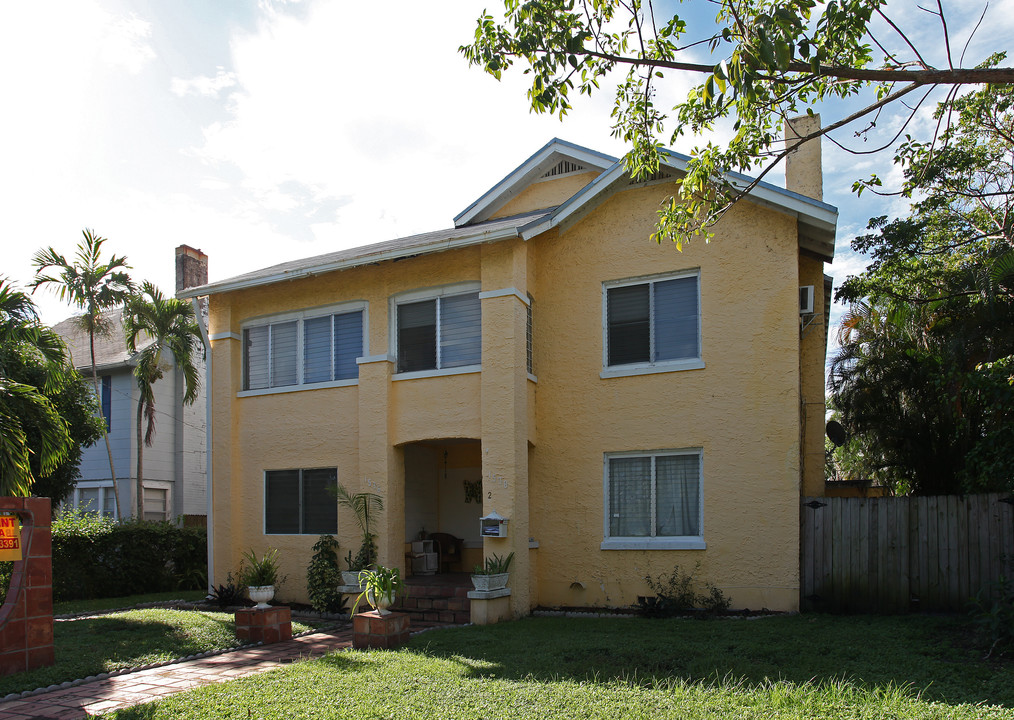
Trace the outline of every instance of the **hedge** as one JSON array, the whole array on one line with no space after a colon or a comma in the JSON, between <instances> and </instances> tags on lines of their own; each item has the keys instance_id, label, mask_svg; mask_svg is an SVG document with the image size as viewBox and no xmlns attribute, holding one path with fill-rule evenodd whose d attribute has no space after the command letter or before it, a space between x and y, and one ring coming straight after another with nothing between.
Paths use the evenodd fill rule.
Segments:
<instances>
[{"instance_id":1,"label":"hedge","mask_svg":"<svg viewBox=\"0 0 1014 720\"><path fill-rule=\"evenodd\" d=\"M53 521L52 545L53 549L53 595L55 601L116 597L136 594L205 588L207 581L206 531L202 528L179 527L169 522L128 521L119 524L106 518L67 510Z\"/></svg>"}]
</instances>

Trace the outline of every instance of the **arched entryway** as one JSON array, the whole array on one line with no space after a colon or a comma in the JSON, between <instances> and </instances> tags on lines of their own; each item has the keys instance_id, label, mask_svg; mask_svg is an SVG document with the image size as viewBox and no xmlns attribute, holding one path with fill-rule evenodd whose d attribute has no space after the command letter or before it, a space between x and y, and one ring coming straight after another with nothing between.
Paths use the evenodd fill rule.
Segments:
<instances>
[{"instance_id":1,"label":"arched entryway","mask_svg":"<svg viewBox=\"0 0 1014 720\"><path fill-rule=\"evenodd\" d=\"M474 565L482 562L482 542L479 532L479 519L482 515L481 472L481 442L476 439L433 439L403 445L405 476L405 543L409 559L407 570L411 574L469 573ZM422 561L417 557L420 546L411 544L422 540L435 540L431 550L438 553L436 568L432 564L432 558Z\"/></svg>"}]
</instances>

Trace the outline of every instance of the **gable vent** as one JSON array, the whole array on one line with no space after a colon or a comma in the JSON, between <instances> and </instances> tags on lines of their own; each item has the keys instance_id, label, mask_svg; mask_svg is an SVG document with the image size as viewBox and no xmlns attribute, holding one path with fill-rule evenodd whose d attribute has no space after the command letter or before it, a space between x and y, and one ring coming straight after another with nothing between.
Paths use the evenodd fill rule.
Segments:
<instances>
[{"instance_id":1,"label":"gable vent","mask_svg":"<svg viewBox=\"0 0 1014 720\"><path fill-rule=\"evenodd\" d=\"M637 180L632 179L629 181L629 185L635 185L674 178L672 174L666 170L661 169L657 172L646 176Z\"/></svg>"},{"instance_id":2,"label":"gable vent","mask_svg":"<svg viewBox=\"0 0 1014 720\"><path fill-rule=\"evenodd\" d=\"M584 166L567 160L563 160L548 171L542 175L540 179L554 177L586 170Z\"/></svg>"}]
</instances>

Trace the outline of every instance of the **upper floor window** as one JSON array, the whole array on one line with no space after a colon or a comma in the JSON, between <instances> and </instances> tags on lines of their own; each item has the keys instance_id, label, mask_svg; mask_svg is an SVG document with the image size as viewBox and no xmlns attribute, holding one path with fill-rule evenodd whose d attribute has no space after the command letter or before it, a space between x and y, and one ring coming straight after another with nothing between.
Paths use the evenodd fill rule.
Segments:
<instances>
[{"instance_id":1,"label":"upper floor window","mask_svg":"<svg viewBox=\"0 0 1014 720\"><path fill-rule=\"evenodd\" d=\"M345 312L308 316L299 315L287 317L274 322L246 327L243 331L244 361L243 390L259 390L271 388L352 380L358 377L357 358L362 355L364 346L363 308Z\"/></svg>"},{"instance_id":2,"label":"upper floor window","mask_svg":"<svg viewBox=\"0 0 1014 720\"><path fill-rule=\"evenodd\" d=\"M605 365L609 368L628 366L647 368L662 366L700 359L699 273L695 272L649 280L627 281L607 284L605 288Z\"/></svg>"},{"instance_id":3,"label":"upper floor window","mask_svg":"<svg viewBox=\"0 0 1014 720\"><path fill-rule=\"evenodd\" d=\"M397 357L397 371L401 373L458 368L479 365L481 360L481 310L478 291L447 293L416 301L405 298L396 301Z\"/></svg>"},{"instance_id":4,"label":"upper floor window","mask_svg":"<svg viewBox=\"0 0 1014 720\"><path fill-rule=\"evenodd\" d=\"M101 385L100 389L101 395L100 401L101 403L101 411L106 423L107 431L111 430L111 410L112 388L112 377L109 375L102 375L100 381Z\"/></svg>"}]
</instances>

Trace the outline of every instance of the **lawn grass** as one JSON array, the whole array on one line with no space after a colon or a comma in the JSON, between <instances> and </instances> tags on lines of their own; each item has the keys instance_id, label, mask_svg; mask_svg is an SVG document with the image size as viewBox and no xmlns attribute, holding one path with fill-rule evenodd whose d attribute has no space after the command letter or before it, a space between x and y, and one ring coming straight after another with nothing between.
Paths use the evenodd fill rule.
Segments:
<instances>
[{"instance_id":1,"label":"lawn grass","mask_svg":"<svg viewBox=\"0 0 1014 720\"><path fill-rule=\"evenodd\" d=\"M940 617L840 617L805 615L743 620L672 620L535 618L489 627L471 627L423 633L398 652L345 652L249 678L179 694L151 704L122 710L113 716L120 719L179 718L438 718L442 720L488 718L675 718L690 720L709 718L1003 718L1014 719L1014 663L985 662L969 643L965 619Z\"/></svg>"},{"instance_id":2,"label":"lawn grass","mask_svg":"<svg viewBox=\"0 0 1014 720\"><path fill-rule=\"evenodd\" d=\"M141 594L123 597L54 602L54 615L71 614L78 614L116 609L130 608L140 604L176 600L184 600L190 602L202 601L207 595L205 590L180 590L158 593Z\"/></svg>"},{"instance_id":3,"label":"lawn grass","mask_svg":"<svg viewBox=\"0 0 1014 720\"><path fill-rule=\"evenodd\" d=\"M208 651L227 648L239 644L234 633L234 616L229 613L149 608L105 615L93 618L54 623L55 665L0 678L0 697L10 693L34 689L116 670L163 662ZM293 633L305 631L310 627L293 621Z\"/></svg>"}]
</instances>

